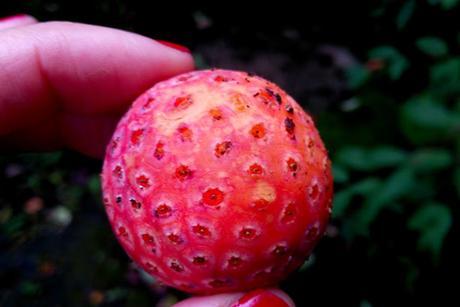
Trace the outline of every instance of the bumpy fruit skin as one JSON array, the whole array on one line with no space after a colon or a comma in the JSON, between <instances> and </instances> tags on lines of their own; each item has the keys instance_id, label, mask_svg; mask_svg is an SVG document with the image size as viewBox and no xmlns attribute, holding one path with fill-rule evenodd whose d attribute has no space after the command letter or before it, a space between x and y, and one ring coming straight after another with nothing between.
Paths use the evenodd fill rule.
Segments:
<instances>
[{"instance_id":1,"label":"bumpy fruit skin","mask_svg":"<svg viewBox=\"0 0 460 307\"><path fill-rule=\"evenodd\" d=\"M325 149L312 120L293 99L277 86L261 78L242 72L222 70L207 70L188 73L157 84L137 99L119 124L107 149L102 176L105 207L114 231L125 251L140 266L165 284L190 293L205 294L232 291L242 291L276 284L305 260L324 231L331 211L332 193L331 165Z\"/></svg>"}]
</instances>

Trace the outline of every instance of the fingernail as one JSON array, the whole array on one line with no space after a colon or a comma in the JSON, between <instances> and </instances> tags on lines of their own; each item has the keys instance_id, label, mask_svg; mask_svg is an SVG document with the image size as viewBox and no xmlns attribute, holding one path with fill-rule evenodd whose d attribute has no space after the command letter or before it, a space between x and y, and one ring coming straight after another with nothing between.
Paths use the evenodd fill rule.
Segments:
<instances>
[{"instance_id":1,"label":"fingernail","mask_svg":"<svg viewBox=\"0 0 460 307\"><path fill-rule=\"evenodd\" d=\"M17 14L15 15L9 16L1 18L0 17L0 22L4 22L13 20L18 19L26 18L29 16L25 14Z\"/></svg>"},{"instance_id":2,"label":"fingernail","mask_svg":"<svg viewBox=\"0 0 460 307\"><path fill-rule=\"evenodd\" d=\"M259 289L247 293L238 300L232 307L289 307L290 305L282 298L271 291L266 289Z\"/></svg>"},{"instance_id":3,"label":"fingernail","mask_svg":"<svg viewBox=\"0 0 460 307\"><path fill-rule=\"evenodd\" d=\"M186 47L185 46L170 42L162 40L155 40L159 43L172 48L178 50L182 52L191 53L191 51Z\"/></svg>"}]
</instances>

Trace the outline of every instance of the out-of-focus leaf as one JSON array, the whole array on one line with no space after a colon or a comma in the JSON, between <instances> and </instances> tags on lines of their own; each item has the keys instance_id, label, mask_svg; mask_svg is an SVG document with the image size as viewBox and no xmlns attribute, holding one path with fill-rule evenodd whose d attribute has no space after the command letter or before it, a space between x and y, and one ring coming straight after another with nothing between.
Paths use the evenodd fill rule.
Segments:
<instances>
[{"instance_id":1,"label":"out-of-focus leaf","mask_svg":"<svg viewBox=\"0 0 460 307\"><path fill-rule=\"evenodd\" d=\"M439 189L433 182L433 176L426 176L424 177L417 177L417 183L411 188L411 193L405 196L411 202L417 204L428 199L432 199L438 193L436 193Z\"/></svg>"},{"instance_id":2,"label":"out-of-focus leaf","mask_svg":"<svg viewBox=\"0 0 460 307\"><path fill-rule=\"evenodd\" d=\"M38 175L40 174L34 173L36 174L31 174L27 179L27 187L31 189L36 193L38 194L40 190L41 184L42 181L40 176Z\"/></svg>"},{"instance_id":3,"label":"out-of-focus leaf","mask_svg":"<svg viewBox=\"0 0 460 307\"><path fill-rule=\"evenodd\" d=\"M416 1L414 0L409 0L404 3L401 8L398 14L396 19L396 23L398 27L400 30L404 28L407 24L414 12Z\"/></svg>"},{"instance_id":4,"label":"out-of-focus leaf","mask_svg":"<svg viewBox=\"0 0 460 307\"><path fill-rule=\"evenodd\" d=\"M332 167L334 182L339 183L343 183L348 181L349 177L348 171L343 167L339 165L335 164L334 163Z\"/></svg>"},{"instance_id":5,"label":"out-of-focus leaf","mask_svg":"<svg viewBox=\"0 0 460 307\"><path fill-rule=\"evenodd\" d=\"M438 57L446 55L448 52L448 47L446 43L446 42L439 38L435 37L425 37L418 39L416 42L417 47L422 51L427 54L434 57Z\"/></svg>"},{"instance_id":6,"label":"out-of-focus leaf","mask_svg":"<svg viewBox=\"0 0 460 307\"><path fill-rule=\"evenodd\" d=\"M368 164L366 160L366 150L362 148L358 147L345 147L340 150L337 155L337 161L342 164L352 169L359 170L368 170Z\"/></svg>"},{"instance_id":7,"label":"out-of-focus leaf","mask_svg":"<svg viewBox=\"0 0 460 307\"><path fill-rule=\"evenodd\" d=\"M194 55L193 53L194 61L195 65L197 69L204 69L209 68L209 66L206 62L204 58L201 54L195 53Z\"/></svg>"},{"instance_id":8,"label":"out-of-focus leaf","mask_svg":"<svg viewBox=\"0 0 460 307\"><path fill-rule=\"evenodd\" d=\"M381 183L379 179L371 177L369 177L337 193L334 198L333 213L333 217L335 218L343 216L345 212L348 207L353 196L358 195L366 196L374 192L380 187Z\"/></svg>"},{"instance_id":9,"label":"out-of-focus leaf","mask_svg":"<svg viewBox=\"0 0 460 307\"><path fill-rule=\"evenodd\" d=\"M358 234L365 235L368 233L369 225L373 222L384 207L399 199L401 197L410 192L411 188L415 183L414 172L408 168L399 168L383 182L380 187L373 192L369 194L363 206L356 214L355 222L354 226L355 230Z\"/></svg>"},{"instance_id":10,"label":"out-of-focus leaf","mask_svg":"<svg viewBox=\"0 0 460 307\"><path fill-rule=\"evenodd\" d=\"M25 215L21 214L17 215L15 215L8 219L5 224L1 225L4 227L2 227L4 232L5 233L10 236L16 235L26 222L26 220Z\"/></svg>"},{"instance_id":11,"label":"out-of-focus leaf","mask_svg":"<svg viewBox=\"0 0 460 307\"><path fill-rule=\"evenodd\" d=\"M446 96L453 95L460 92L460 58L456 57L457 58L452 58L432 66L430 72L430 84L433 92Z\"/></svg>"},{"instance_id":12,"label":"out-of-focus leaf","mask_svg":"<svg viewBox=\"0 0 460 307\"><path fill-rule=\"evenodd\" d=\"M342 191L336 193L333 200L333 210L332 214L334 218L338 218L343 216L346 210L347 209L352 197L353 197L353 194L349 189Z\"/></svg>"},{"instance_id":13,"label":"out-of-focus leaf","mask_svg":"<svg viewBox=\"0 0 460 307\"><path fill-rule=\"evenodd\" d=\"M19 284L19 291L23 294L27 296L32 296L36 295L40 292L41 288L40 284L30 281L24 281Z\"/></svg>"},{"instance_id":14,"label":"out-of-focus leaf","mask_svg":"<svg viewBox=\"0 0 460 307\"><path fill-rule=\"evenodd\" d=\"M395 166L405 161L407 154L402 150L398 148L386 146L381 146L369 151L369 157L373 167L375 169L379 168Z\"/></svg>"},{"instance_id":15,"label":"out-of-focus leaf","mask_svg":"<svg viewBox=\"0 0 460 307\"><path fill-rule=\"evenodd\" d=\"M448 10L454 8L459 2L459 0L441 0L441 7L444 9Z\"/></svg>"},{"instance_id":16,"label":"out-of-focus leaf","mask_svg":"<svg viewBox=\"0 0 460 307\"><path fill-rule=\"evenodd\" d=\"M409 66L408 60L395 48L391 46L381 46L371 50L369 53L369 57L372 59L380 59L385 61L388 74L392 80L396 80L400 78L400 77Z\"/></svg>"},{"instance_id":17,"label":"out-of-focus leaf","mask_svg":"<svg viewBox=\"0 0 460 307\"><path fill-rule=\"evenodd\" d=\"M305 261L299 269L300 272L304 272L305 271L310 267L314 265L316 261L316 258L314 254L311 254Z\"/></svg>"},{"instance_id":18,"label":"out-of-focus leaf","mask_svg":"<svg viewBox=\"0 0 460 307\"><path fill-rule=\"evenodd\" d=\"M434 6L434 5L438 5L440 4L443 9L448 10L453 8L458 4L459 0L428 0L428 3Z\"/></svg>"},{"instance_id":19,"label":"out-of-focus leaf","mask_svg":"<svg viewBox=\"0 0 460 307\"><path fill-rule=\"evenodd\" d=\"M445 149L423 149L415 152L412 156L410 160L410 164L413 170L417 172L428 173L438 171L444 169L448 167L452 164L453 160L451 153Z\"/></svg>"},{"instance_id":20,"label":"out-of-focus leaf","mask_svg":"<svg viewBox=\"0 0 460 307\"><path fill-rule=\"evenodd\" d=\"M90 177L87 184L88 184L88 188L91 193L96 196L99 195L100 195L101 191L100 178L100 176L96 175L94 175Z\"/></svg>"},{"instance_id":21,"label":"out-of-focus leaf","mask_svg":"<svg viewBox=\"0 0 460 307\"><path fill-rule=\"evenodd\" d=\"M370 196L369 202L374 203L380 203L384 204L395 200L406 193L409 193L410 187L415 183L413 171L405 167L397 170L391 175L387 179L383 184L381 189L379 189L375 195Z\"/></svg>"},{"instance_id":22,"label":"out-of-focus leaf","mask_svg":"<svg viewBox=\"0 0 460 307\"><path fill-rule=\"evenodd\" d=\"M383 146L372 149L366 149L358 147L346 147L338 152L337 159L340 163L354 170L369 171L387 167L395 166L405 161L407 154L403 151L397 148L386 146Z\"/></svg>"},{"instance_id":23,"label":"out-of-focus leaf","mask_svg":"<svg viewBox=\"0 0 460 307\"><path fill-rule=\"evenodd\" d=\"M411 258L404 256L400 256L398 260L402 266L404 271L403 275L405 276L405 282L406 288L410 289L414 289L416 281L420 274L420 272L419 267L415 264Z\"/></svg>"},{"instance_id":24,"label":"out-of-focus leaf","mask_svg":"<svg viewBox=\"0 0 460 307\"><path fill-rule=\"evenodd\" d=\"M413 230L417 231L421 234L418 240L418 249L431 252L436 259L438 258L441 250L444 239L450 228L452 223L452 218L450 210L445 205L438 203L428 203L416 211L412 217L408 220L408 227Z\"/></svg>"},{"instance_id":25,"label":"out-of-focus leaf","mask_svg":"<svg viewBox=\"0 0 460 307\"><path fill-rule=\"evenodd\" d=\"M46 166L49 166L56 165L62 157L62 152L58 151L59 152L54 152L39 154L32 154L36 156L37 160L38 163L42 163Z\"/></svg>"},{"instance_id":26,"label":"out-of-focus leaf","mask_svg":"<svg viewBox=\"0 0 460 307\"><path fill-rule=\"evenodd\" d=\"M353 89L355 89L359 87L365 83L369 78L370 77L370 73L366 67L362 65L356 65L346 70L346 76L348 83L349 86Z\"/></svg>"},{"instance_id":27,"label":"out-of-focus leaf","mask_svg":"<svg viewBox=\"0 0 460 307\"><path fill-rule=\"evenodd\" d=\"M401 125L404 132L409 139L416 143L421 143L437 141L446 137L449 133L449 129L451 129L457 120L454 114L448 110L445 106L439 103L429 96L418 96L407 101L401 110Z\"/></svg>"}]
</instances>

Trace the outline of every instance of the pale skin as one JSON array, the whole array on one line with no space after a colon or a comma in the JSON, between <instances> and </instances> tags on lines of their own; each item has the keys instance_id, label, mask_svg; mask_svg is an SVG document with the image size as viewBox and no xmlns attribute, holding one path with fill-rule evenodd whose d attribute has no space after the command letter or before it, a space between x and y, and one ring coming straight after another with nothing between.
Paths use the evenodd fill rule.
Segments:
<instances>
[{"instance_id":1,"label":"pale skin","mask_svg":"<svg viewBox=\"0 0 460 307\"><path fill-rule=\"evenodd\" d=\"M195 69L191 54L161 44L152 39L132 33L109 28L66 22L46 22L40 23L31 16L24 16L0 22L0 152L27 151L45 151L67 148L95 158L102 158L105 148L119 118L136 97L157 82L187 71ZM181 302L174 306L228 307L233 305L245 293L229 293L210 296L194 297ZM284 292L276 289L269 289L290 306L295 305Z\"/></svg>"}]
</instances>

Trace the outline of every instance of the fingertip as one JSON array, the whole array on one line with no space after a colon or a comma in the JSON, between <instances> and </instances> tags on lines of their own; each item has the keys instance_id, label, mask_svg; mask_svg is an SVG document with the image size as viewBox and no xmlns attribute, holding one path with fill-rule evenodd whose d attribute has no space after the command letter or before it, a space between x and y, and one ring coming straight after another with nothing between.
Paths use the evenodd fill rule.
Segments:
<instances>
[{"instance_id":1,"label":"fingertip","mask_svg":"<svg viewBox=\"0 0 460 307\"><path fill-rule=\"evenodd\" d=\"M286 303L287 303L289 307L295 307L295 303L294 302L288 294L283 291L279 289L269 289L270 293L271 292L280 298Z\"/></svg>"},{"instance_id":2,"label":"fingertip","mask_svg":"<svg viewBox=\"0 0 460 307\"><path fill-rule=\"evenodd\" d=\"M0 31L3 30L29 25L34 24L38 22L35 18L29 15L25 14L18 14L14 15L1 18L0 19Z\"/></svg>"},{"instance_id":3,"label":"fingertip","mask_svg":"<svg viewBox=\"0 0 460 307\"><path fill-rule=\"evenodd\" d=\"M189 298L174 305L173 307L268 307L266 306L275 307L295 307L295 303L293 301L286 293L279 289L271 288L269 289L258 289L245 293L237 292L239 293L229 293L206 296L200 296Z\"/></svg>"},{"instance_id":4,"label":"fingertip","mask_svg":"<svg viewBox=\"0 0 460 307\"><path fill-rule=\"evenodd\" d=\"M191 52L189 48L183 45L167 41L163 40L158 40L157 38L156 42L168 47L169 47L182 52L188 53L190 54Z\"/></svg>"},{"instance_id":5,"label":"fingertip","mask_svg":"<svg viewBox=\"0 0 460 307\"><path fill-rule=\"evenodd\" d=\"M236 293L231 293L219 294L208 296L198 296L189 298L178 303L172 306L175 307L228 307L233 305L239 298L243 296L243 293L240 292Z\"/></svg>"},{"instance_id":6,"label":"fingertip","mask_svg":"<svg viewBox=\"0 0 460 307\"><path fill-rule=\"evenodd\" d=\"M241 297L236 302L231 305L231 307L264 307L268 306L273 307L295 307L295 305L291 298L284 292L279 289L271 288L273 289L257 289L249 292L245 294Z\"/></svg>"},{"instance_id":7,"label":"fingertip","mask_svg":"<svg viewBox=\"0 0 460 307\"><path fill-rule=\"evenodd\" d=\"M36 25L34 32L29 34L40 38L38 42L38 47L42 69L55 92L63 103L63 108L68 111L79 114L98 114L125 109L136 97L156 83L174 76L194 69L194 62L191 54L161 44L150 38L125 31L97 26L66 22L47 22Z\"/></svg>"},{"instance_id":8,"label":"fingertip","mask_svg":"<svg viewBox=\"0 0 460 307\"><path fill-rule=\"evenodd\" d=\"M72 114L63 114L60 119L59 125L60 135L62 142L66 147L91 157L98 159L102 159L105 153L106 148L108 144L119 119L119 116L112 116L108 115L100 116L84 116Z\"/></svg>"}]
</instances>

